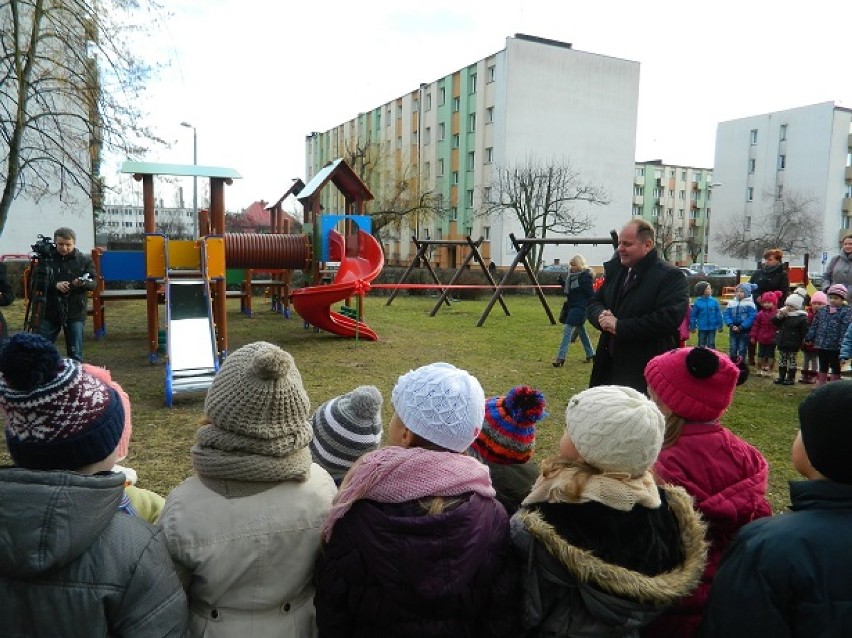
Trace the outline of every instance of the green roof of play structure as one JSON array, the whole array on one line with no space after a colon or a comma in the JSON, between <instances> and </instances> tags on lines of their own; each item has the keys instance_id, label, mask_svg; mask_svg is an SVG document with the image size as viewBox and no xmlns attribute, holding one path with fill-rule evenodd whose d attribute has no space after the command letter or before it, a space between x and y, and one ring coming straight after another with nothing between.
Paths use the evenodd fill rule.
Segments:
<instances>
[{"instance_id":1,"label":"green roof of play structure","mask_svg":"<svg viewBox=\"0 0 852 638\"><path fill-rule=\"evenodd\" d=\"M193 165L171 164L144 162L124 161L120 172L125 173L145 175L161 175L234 179L240 179L243 177L233 168Z\"/></svg>"}]
</instances>

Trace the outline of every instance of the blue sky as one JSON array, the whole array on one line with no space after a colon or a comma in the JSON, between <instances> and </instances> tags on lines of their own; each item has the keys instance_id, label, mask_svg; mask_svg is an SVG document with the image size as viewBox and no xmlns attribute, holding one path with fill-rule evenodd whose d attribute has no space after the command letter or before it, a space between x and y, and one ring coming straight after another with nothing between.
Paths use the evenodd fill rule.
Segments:
<instances>
[{"instance_id":1,"label":"blue sky","mask_svg":"<svg viewBox=\"0 0 852 638\"><path fill-rule=\"evenodd\" d=\"M852 84L849 80L849 29L852 24L852 2L812 0L805 5L786 0L770 3L724 0L713 3L691 3L673 0L639 3L620 0L527 0L518 4L479 0L419 2L380 0L271 3L266 0L179 0L168 3L169 19L152 26L141 51L148 59L167 63L145 97L151 123L173 146L146 159L165 162L192 163L192 132L179 124L188 120L197 127L199 164L234 167L245 177L226 190L226 206L236 211L255 200L276 198L288 188L291 177L311 178L304 174L304 139L312 131L322 131L503 48L506 37L519 32L573 43L575 49L641 62L637 159L659 159L675 164L712 167L717 122L829 100L852 109ZM129 178L117 175L116 164L105 166L108 183L132 188ZM191 198L191 184L186 185L187 200Z\"/></svg>"}]
</instances>

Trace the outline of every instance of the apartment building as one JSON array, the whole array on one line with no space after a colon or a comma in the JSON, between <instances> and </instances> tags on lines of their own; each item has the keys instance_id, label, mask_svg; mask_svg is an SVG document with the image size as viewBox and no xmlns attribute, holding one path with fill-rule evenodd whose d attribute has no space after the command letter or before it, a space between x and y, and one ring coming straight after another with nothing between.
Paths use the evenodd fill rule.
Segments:
<instances>
[{"instance_id":1,"label":"apartment building","mask_svg":"<svg viewBox=\"0 0 852 638\"><path fill-rule=\"evenodd\" d=\"M134 236L140 238L144 233L144 211L142 206L137 205L109 204L104 207L96 222L96 226L99 244L109 240L124 240ZM161 232L173 239L188 239L194 237L194 210L181 207L165 207L161 201L160 205L155 207L156 227L157 232Z\"/></svg>"},{"instance_id":2,"label":"apartment building","mask_svg":"<svg viewBox=\"0 0 852 638\"><path fill-rule=\"evenodd\" d=\"M530 161L572 166L584 181L606 191L608 204L599 207L579 202L574 210L590 216L593 224L582 237L606 237L631 217L639 77L639 63L573 49L571 44L518 34L507 38L505 48L370 109L323 132L314 132L306 137L306 176L313 176L328 162L342 156L362 177L379 200L389 200L381 195L405 181L409 202L428 192L438 204L439 215L417 214L409 217L400 228L389 227L381 234L389 263L407 263L415 252L409 237L437 239L484 238L482 254L498 266L508 266L515 254L508 235L524 236L519 222L509 214L482 215L483 203L491 200L491 188L497 168L521 166ZM546 247L544 264L583 251L591 264L600 264L612 255L611 245ZM432 261L438 266L455 267L466 249L443 248L432 253ZM323 207L328 212L343 212L346 205L333 189L325 189ZM374 171L365 176L358 163L368 156Z\"/></svg>"},{"instance_id":3,"label":"apartment building","mask_svg":"<svg viewBox=\"0 0 852 638\"><path fill-rule=\"evenodd\" d=\"M671 262L681 266L714 261L708 253L708 240L710 236L711 200L713 184L713 169L663 164L662 160L636 162L633 189L633 217L643 217L655 226L658 249L662 256Z\"/></svg>"},{"instance_id":4,"label":"apartment building","mask_svg":"<svg viewBox=\"0 0 852 638\"><path fill-rule=\"evenodd\" d=\"M821 221L821 245L810 256L810 271L816 271L840 250L839 238L852 227L852 109L836 106L832 101L782 111L760 114L720 123L717 129L713 178L719 183L714 190L713 225L718 228L725 224L744 224L747 233L771 222L767 213L782 209L782 204L791 198L808 202L808 210L812 210ZM726 264L754 268L754 261L725 259ZM791 263L801 262L803 255L786 253ZM714 256L713 236L711 232L711 254L717 261L724 258Z\"/></svg>"}]
</instances>

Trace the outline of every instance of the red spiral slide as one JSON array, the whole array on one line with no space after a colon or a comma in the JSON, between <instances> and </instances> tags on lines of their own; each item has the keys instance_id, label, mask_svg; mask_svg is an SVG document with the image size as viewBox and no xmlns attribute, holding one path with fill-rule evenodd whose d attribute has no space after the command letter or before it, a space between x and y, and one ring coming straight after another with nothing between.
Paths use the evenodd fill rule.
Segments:
<instances>
[{"instance_id":1,"label":"red spiral slide","mask_svg":"<svg viewBox=\"0 0 852 638\"><path fill-rule=\"evenodd\" d=\"M332 283L328 285L301 288L293 291L290 297L295 310L305 321L317 328L345 337L356 337L373 341L378 339L377 334L364 323L335 312L330 308L333 304L353 296L365 294L370 289L369 282L378 276L384 266L384 257L380 245L371 234L358 230L358 256L345 256L343 237L334 230L329 234L330 252L332 259L340 258L340 266Z\"/></svg>"}]
</instances>

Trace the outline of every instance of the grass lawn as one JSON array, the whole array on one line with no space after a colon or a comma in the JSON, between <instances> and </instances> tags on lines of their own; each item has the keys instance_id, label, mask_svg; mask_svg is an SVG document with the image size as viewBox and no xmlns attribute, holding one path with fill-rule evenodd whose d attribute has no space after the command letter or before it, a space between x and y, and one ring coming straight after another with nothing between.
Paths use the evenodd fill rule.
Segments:
<instances>
[{"instance_id":1,"label":"grass lawn","mask_svg":"<svg viewBox=\"0 0 852 638\"><path fill-rule=\"evenodd\" d=\"M238 300L229 301L228 323L230 351L258 339L273 342L294 355L313 407L360 384L375 384L385 397L384 423L391 418L390 394L398 375L424 364L444 359L477 375L488 396L503 394L516 384L529 384L544 391L551 415L538 425L536 456L542 458L554 452L564 427L564 406L572 395L586 388L591 364L583 363L584 355L579 343L572 344L564 368L551 366L564 326L550 324L536 296L505 297L511 316L506 317L497 303L483 327L475 327L488 299L457 301L428 316L437 299L423 296L400 296L386 307L386 297L368 296L364 307L366 323L379 334L379 342L357 342L306 329L298 315L288 320L266 309L261 298L254 299L255 316L249 319L239 313ZM107 338L96 342L92 337L91 318L86 322L85 360L108 368L130 395L133 411L133 435L126 464L138 471L139 485L165 495L192 472L189 454L203 409L204 393L177 395L171 410L164 404L164 365L147 363L145 301L113 301L106 306ZM813 386L775 386L770 379L754 376L736 391L734 403L722 420L726 426L761 450L770 463L769 499L776 512L787 505L787 481L796 476L789 460L790 446L797 430L797 406ZM24 311L22 302L3 309L12 330L20 329ZM717 348L727 351L727 333L718 334ZM549 297L551 308L557 314L561 297ZM2 449L0 461L7 463L9 457ZM64 354L62 336L57 345ZM592 329L593 343L598 334Z\"/></svg>"}]
</instances>

